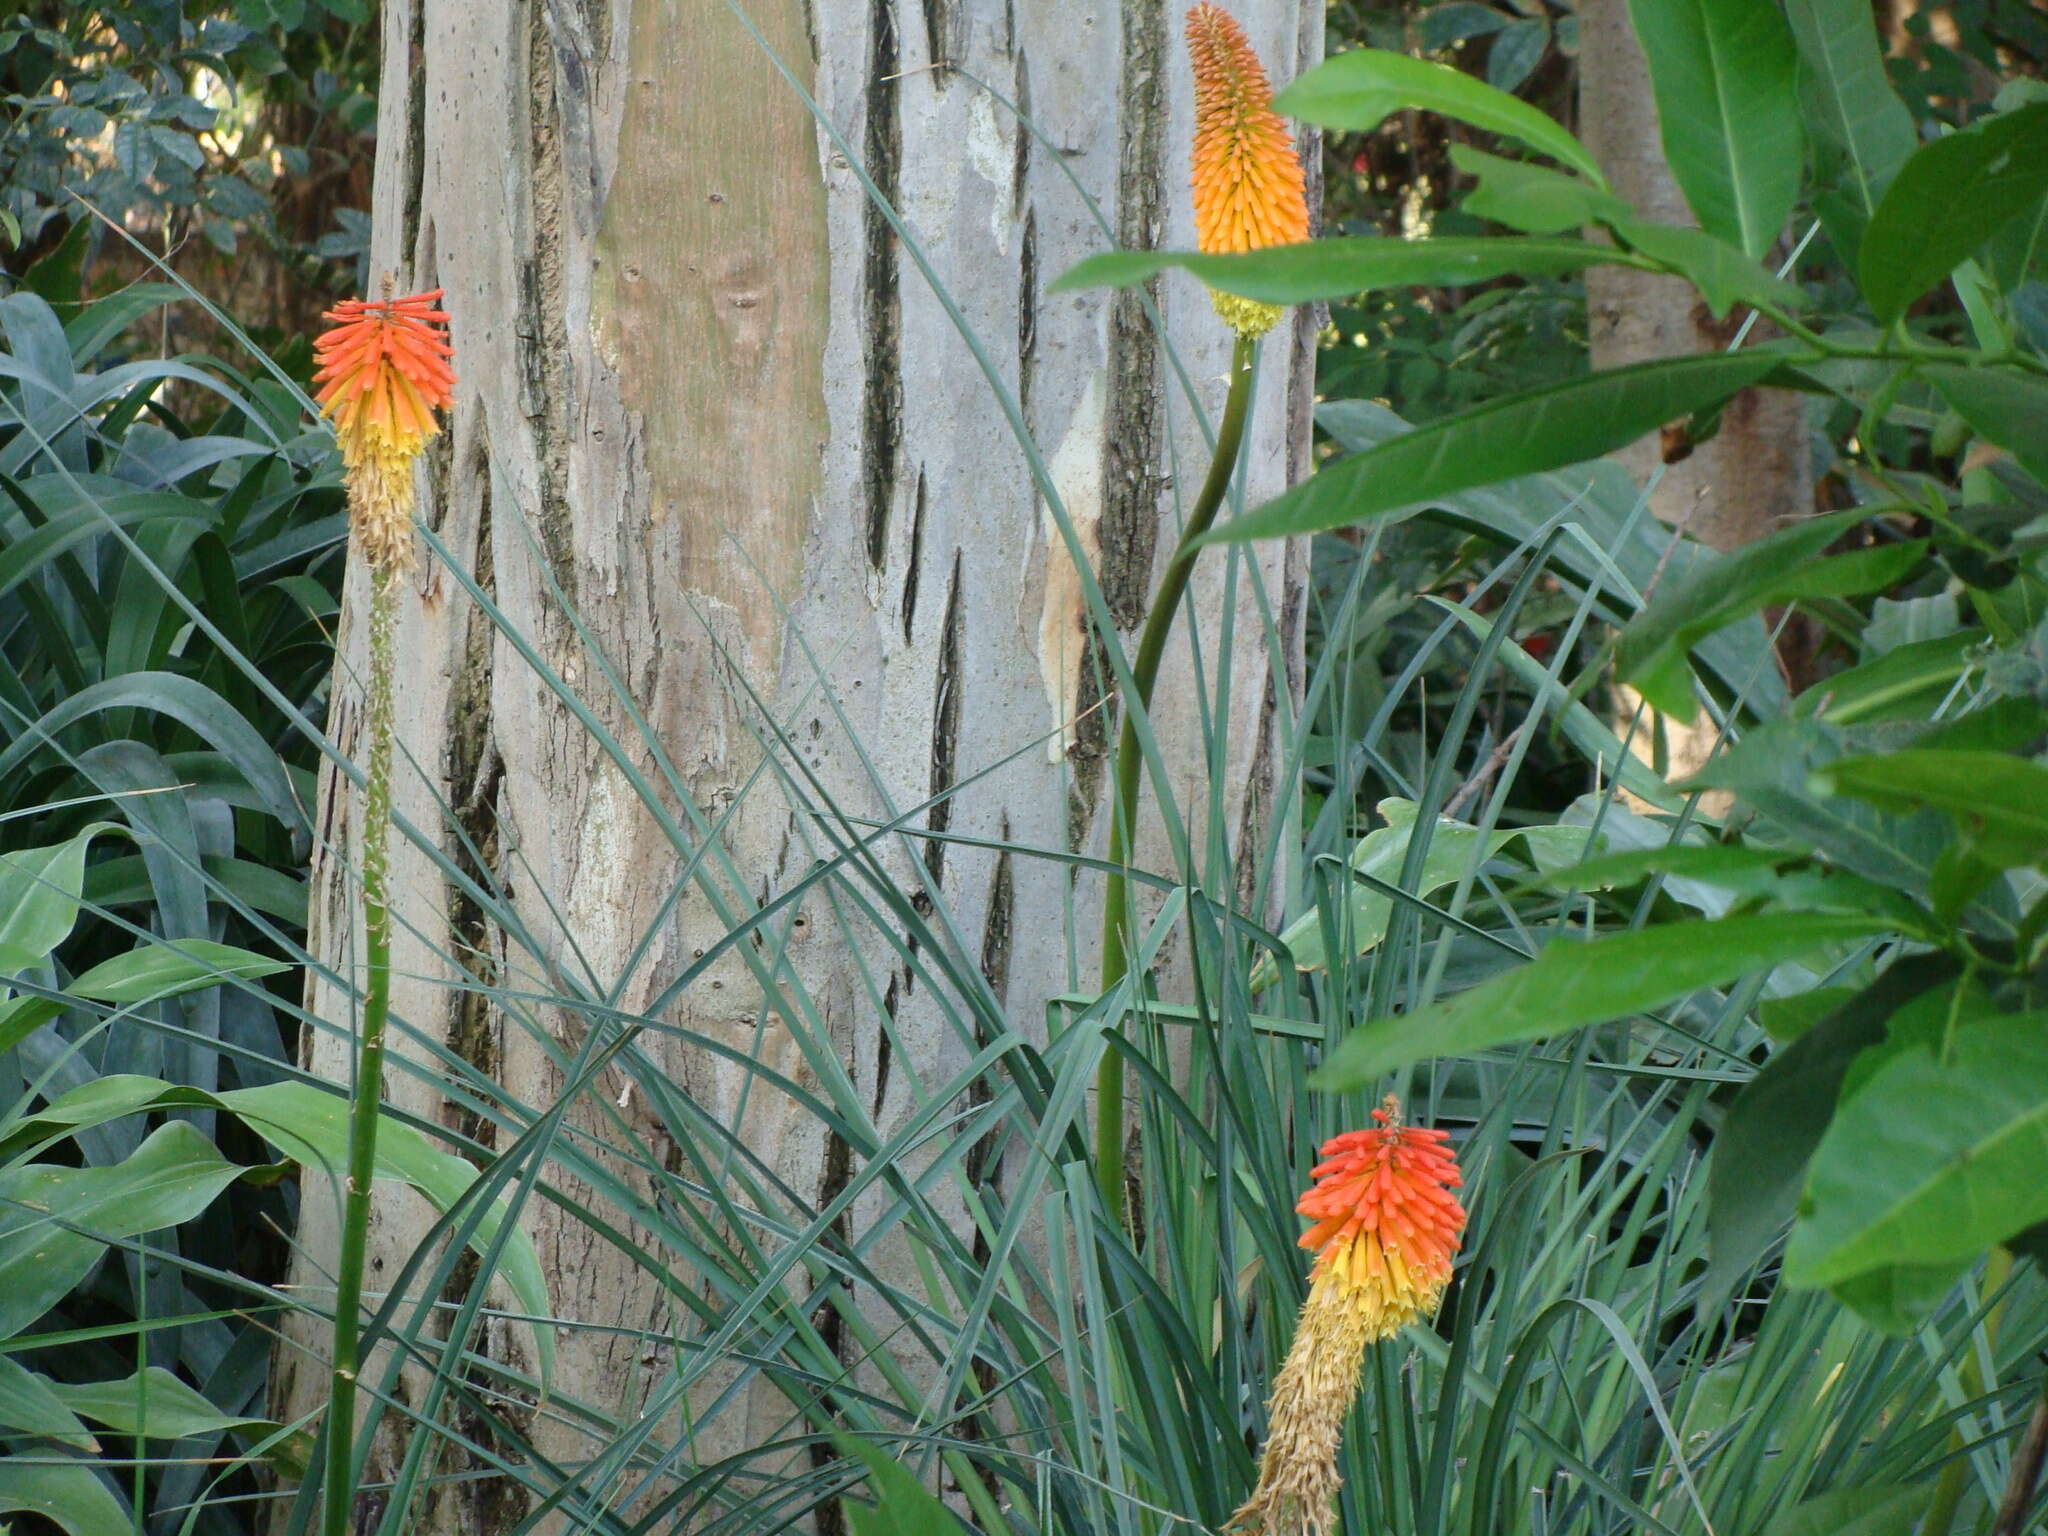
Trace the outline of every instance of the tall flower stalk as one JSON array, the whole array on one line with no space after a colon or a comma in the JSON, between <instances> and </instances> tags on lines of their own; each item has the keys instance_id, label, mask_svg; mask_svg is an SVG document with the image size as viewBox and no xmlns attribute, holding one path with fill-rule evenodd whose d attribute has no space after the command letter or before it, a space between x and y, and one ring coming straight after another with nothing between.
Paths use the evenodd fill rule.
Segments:
<instances>
[{"instance_id":1,"label":"tall flower stalk","mask_svg":"<svg viewBox=\"0 0 2048 1536\"><path fill-rule=\"evenodd\" d=\"M1367 1347L1434 1313L1450 1277L1467 1216L1453 1192L1463 1181L1443 1131L1403 1125L1398 1100L1390 1094L1373 1116L1376 1126L1329 1139L1296 1210L1314 1222L1299 1243L1318 1252L1292 1344L1274 1383L1268 1406L1268 1432L1256 1486L1228 1526L1244 1536L1320 1536L1334 1527L1342 1428L1356 1395Z\"/></svg>"},{"instance_id":2,"label":"tall flower stalk","mask_svg":"<svg viewBox=\"0 0 2048 1536\"><path fill-rule=\"evenodd\" d=\"M1190 182L1198 248L1206 253L1239 253L1308 239L1310 231L1302 171L1291 135L1271 106L1272 92L1263 68L1238 23L1218 6L1203 2L1186 13L1186 33L1195 85L1195 131ZM1229 385L1212 461L1143 625L1132 667L1133 696L1124 703L1116 755L1101 947L1101 988L1107 993L1129 974L1128 886L1124 871L1134 838L1143 764L1137 721L1149 708L1165 646L1196 560L1199 542L1214 522L1236 470L1248 411L1256 341L1279 320L1281 308L1212 290L1212 306L1236 333ZM1103 1055L1097 1076L1096 1167L1105 1207L1121 1221L1124 1210L1124 1061L1113 1047Z\"/></svg>"},{"instance_id":3,"label":"tall flower stalk","mask_svg":"<svg viewBox=\"0 0 2048 1536\"><path fill-rule=\"evenodd\" d=\"M354 1496L355 1395L360 1361L360 1315L389 1011L391 936L388 847L391 800L396 593L413 557L414 466L428 439L440 431L436 411L452 405L452 354L439 290L393 299L388 278L382 301L349 300L323 316L331 325L316 341L318 400L334 428L343 457L352 543L370 574L369 666L365 705L368 754L363 800L362 883L365 973L352 1093L334 1323L323 1493L323 1536L349 1536Z\"/></svg>"}]
</instances>

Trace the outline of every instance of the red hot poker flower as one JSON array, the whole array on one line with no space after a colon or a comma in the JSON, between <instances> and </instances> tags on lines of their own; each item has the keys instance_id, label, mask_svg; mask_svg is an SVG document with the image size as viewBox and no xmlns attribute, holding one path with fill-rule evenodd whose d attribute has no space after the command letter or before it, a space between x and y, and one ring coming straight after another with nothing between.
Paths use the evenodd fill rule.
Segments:
<instances>
[{"instance_id":1,"label":"red hot poker flower","mask_svg":"<svg viewBox=\"0 0 2048 1536\"><path fill-rule=\"evenodd\" d=\"M1444 1131L1402 1125L1398 1101L1390 1094L1369 1128L1329 1139L1296 1210L1314 1223L1299 1242L1319 1252L1292 1346L1275 1379L1269 1406L1269 1433L1254 1491L1229 1524L1249 1536L1321 1536L1333 1526L1342 1430L1368 1345L1433 1312L1449 1279L1466 1218L1452 1191L1463 1183Z\"/></svg>"},{"instance_id":2,"label":"red hot poker flower","mask_svg":"<svg viewBox=\"0 0 2048 1536\"><path fill-rule=\"evenodd\" d=\"M445 331L449 315L437 307L442 289L399 298L344 301L323 316L332 326L315 341L317 400L334 424L348 479L354 533L366 557L379 568L398 568L409 560L413 506L412 464L427 440L440 430L435 411L452 407L452 350Z\"/></svg>"},{"instance_id":3,"label":"red hot poker flower","mask_svg":"<svg viewBox=\"0 0 2048 1536\"><path fill-rule=\"evenodd\" d=\"M1236 253L1307 240L1310 232L1302 169L1288 127L1271 108L1272 92L1263 68L1239 24L1223 9L1205 1L1187 12L1186 29L1195 85L1195 130L1191 183L1198 249L1205 253ZM1280 307L1212 291L1216 311L1244 336L1262 335L1279 318Z\"/></svg>"}]
</instances>

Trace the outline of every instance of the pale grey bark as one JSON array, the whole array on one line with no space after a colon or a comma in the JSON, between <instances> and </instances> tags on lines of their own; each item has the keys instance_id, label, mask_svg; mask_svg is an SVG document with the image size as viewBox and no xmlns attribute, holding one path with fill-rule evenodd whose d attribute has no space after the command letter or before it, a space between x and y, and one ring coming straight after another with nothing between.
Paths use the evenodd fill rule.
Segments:
<instances>
[{"instance_id":1,"label":"pale grey bark","mask_svg":"<svg viewBox=\"0 0 2048 1536\"><path fill-rule=\"evenodd\" d=\"M1072 724L1094 698L1078 584L1017 441L956 327L835 146L722 0L387 0L374 262L409 288L446 286L461 379L450 433L434 454L423 517L550 665L625 742L638 740L554 595L571 600L705 816L725 814L723 866L667 904L683 861L615 764L446 572L426 561L401 615L399 813L467 865L457 826L480 846L552 965L639 1011L742 913L804 875L819 841L761 766L762 705L845 810L877 819L957 789L927 820L949 834L1048 850L1101 846L1101 712ZM1080 6L1008 0L748 0L747 13L893 201L1038 439L1127 634L1205 462L1194 419L1136 301L1043 292L1067 265L1109 243L1074 183L1097 201L1122 244L1190 244L1184 185L1191 102L1176 8L1148 0ZM879 948L864 949L894 1009L895 1051L830 908L817 902L772 997L737 955L699 979L663 1017L801 1079L809 1070L781 1022L794 1010L822 1020L884 1132L966 1056L931 996ZM1053 861L955 842L889 848L893 869L940 903L1020 1030L1042 1032L1046 998L1089 978L1098 884ZM427 856L399 847L396 1011L406 1030L486 1069L526 1105L547 1105L561 1081L543 1042L463 988L449 955L510 989L545 990L543 966L482 922ZM1285 659L1297 654L1303 551L1271 544L1236 569L1222 818L1241 864L1262 816L1287 795L1274 715L1295 679L1273 674L1254 584L1263 586ZM812 1200L846 1177L844 1148L758 1086L740 1116L742 1070L703 1051L648 1037L660 1070ZM661 1334L681 1326L670 1298L551 1204L527 1212L564 1318ZM1305 320L1267 343L1248 457L1251 498L1266 497L1306 467L1310 332ZM640 1337L563 1331L556 1392L629 1420L668 1363ZM353 964L351 798L324 782L312 947L339 968ZM1184 816L1204 824L1201 723L1184 643L1170 659L1155 714ZM1164 284L1166 326L1207 412L1220 407L1229 340L1198 287ZM1247 0L1234 8L1283 77L1321 52L1321 5ZM372 1291L418 1242L430 1214L415 1200L379 1203ZM517 1512L475 1482L432 1501L433 1530L495 1531ZM615 1072L571 1119L593 1137L611 1136L602 1107L657 1142L664 1128ZM334 1244L325 1190L308 1177L297 1282L315 1291ZM768 1393L707 1429L702 1457L738 1450L789 1412ZM1211 558L1195 578L1209 687L1215 693L1228 561ZM319 1335L299 1334L279 1377L284 1412L317 1403ZM431 1068L393 1074L393 1097L415 1114L456 1123ZM549 1454L579 1461L592 1445L543 1415L532 1431ZM345 1077L346 1042L327 1032L308 1053L315 1071ZM583 1026L568 1011L541 1012L556 1051L573 1051ZM361 659L360 582L344 621L344 678ZM336 739L353 751L356 690L336 687ZM322 984L310 996L320 1018L347 1021L346 994ZM1172 868L1156 826L1141 839L1140 863ZM1024 106L1046 138L1034 141L988 87ZM834 714L835 703L873 761L872 784ZM519 1360L524 1336L505 1327L488 1345Z\"/></svg>"}]
</instances>

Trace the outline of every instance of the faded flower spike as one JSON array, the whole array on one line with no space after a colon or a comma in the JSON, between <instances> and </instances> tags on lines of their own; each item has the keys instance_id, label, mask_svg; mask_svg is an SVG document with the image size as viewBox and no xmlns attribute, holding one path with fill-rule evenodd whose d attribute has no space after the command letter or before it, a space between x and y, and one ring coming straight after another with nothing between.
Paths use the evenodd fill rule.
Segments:
<instances>
[{"instance_id":1,"label":"faded flower spike","mask_svg":"<svg viewBox=\"0 0 2048 1536\"><path fill-rule=\"evenodd\" d=\"M1340 1441L1367 1346L1434 1312L1449 1278L1467 1217L1453 1192L1463 1181L1443 1131L1402 1125L1398 1100L1391 1094L1373 1114L1376 1126L1329 1139L1297 1210L1315 1223L1300 1239L1301 1246L1319 1250L1292 1346L1275 1380L1269 1404L1269 1430L1256 1488L1230 1521L1230 1529L1252 1536L1320 1536L1334 1527Z\"/></svg>"},{"instance_id":2,"label":"faded flower spike","mask_svg":"<svg viewBox=\"0 0 2048 1536\"><path fill-rule=\"evenodd\" d=\"M398 570L410 564L414 505L412 465L427 440L439 431L435 411L452 405L452 349L447 339L448 314L437 307L442 288L406 297L344 301L323 316L331 325L315 342L317 399L332 422L342 450L352 516L352 532L366 560L377 570Z\"/></svg>"},{"instance_id":3,"label":"faded flower spike","mask_svg":"<svg viewBox=\"0 0 2048 1536\"><path fill-rule=\"evenodd\" d=\"M1198 250L1207 254L1230 254L1308 240L1310 232L1302 169L1289 131L1270 105L1273 91L1240 25L1216 4L1200 3L1187 12L1186 28L1195 84L1195 131L1191 181ZM1281 307L1212 290L1214 308L1242 336L1254 339L1273 327L1282 312Z\"/></svg>"}]
</instances>

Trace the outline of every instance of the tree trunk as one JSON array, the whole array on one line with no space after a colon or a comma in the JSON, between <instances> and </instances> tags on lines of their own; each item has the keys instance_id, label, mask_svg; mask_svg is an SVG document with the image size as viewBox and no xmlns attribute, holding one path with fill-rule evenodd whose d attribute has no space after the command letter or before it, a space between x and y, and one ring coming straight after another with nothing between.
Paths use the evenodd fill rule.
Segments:
<instances>
[{"instance_id":1,"label":"tree trunk","mask_svg":"<svg viewBox=\"0 0 2048 1536\"><path fill-rule=\"evenodd\" d=\"M1668 467L1651 496L1651 510L1661 519L1718 550L1734 549L1812 510L1811 454L1799 395L1751 389L1729 403L1718 435ZM1586 0L1581 10L1580 97L1582 136L1614 186L1643 216L1656 222L1689 225L1694 222L1664 160L1648 70L1623 0ZM1591 357L1597 369L1727 348L1742 312L1716 322L1684 280L1617 266L1586 269ZM1662 456L1654 433L1617 456L1645 483Z\"/></svg>"},{"instance_id":2,"label":"tree trunk","mask_svg":"<svg viewBox=\"0 0 2048 1536\"><path fill-rule=\"evenodd\" d=\"M756 39L723 0L386 0L374 256L407 289L446 287L460 378L452 421L423 481L422 518L505 617L499 626L432 555L402 603L397 811L416 831L395 845L395 1015L406 1053L386 1092L401 1109L502 1145L557 1098L591 1015L505 997L584 990L730 1051L655 1033L577 1100L562 1134L600 1148L629 1199L548 1165L549 1182L647 1247L660 1247L635 1200L681 1199L691 1131L647 1089L668 1082L787 1185L798 1225L846 1184L859 1158L754 1065L816 1089L824 1038L883 1138L971 1056L933 979L821 884L775 919L780 968L734 948L673 999L663 990L732 928L832 853L821 805L880 822L948 793L914 824L971 841L885 840L878 853L1025 1035L1043 1036L1047 999L1091 978L1098 880L1022 850L1100 849L1104 812L1098 696L1079 581L1004 411L924 274L858 181L856 159L895 206L1037 439L1127 640L1205 462L1198 428L1138 300L1043 293L1073 260L1109 244L1191 244L1184 180L1192 100L1175 11L1154 0L1077 9L989 0L746 0ZM679 1253L638 1266L595 1237L584 1214L535 1199L525 1210L563 1320L552 1396L624 1426L675 1367L660 1344L700 1332L663 1278L719 1302ZM1244 565L1209 557L1195 577L1207 694L1229 681L1222 816L1241 864L1288 785L1277 779L1276 701L1296 680L1272 655ZM1305 317L1266 343L1246 477L1254 501L1306 468L1313 334ZM344 977L360 962L352 866L357 802L331 771L323 782L310 949ZM1153 709L1182 814L1205 825L1202 711L1182 642ZM1191 280L1160 289L1166 330L1210 416L1220 407L1230 339ZM791 1404L760 1385L690 1426L689 1465L786 1433ZM452 1481L415 1508L423 1528L475 1536L510 1527L526 1506L503 1480ZM1321 5L1245 0L1239 14L1281 78L1320 54ZM380 1192L367 1288L375 1297L424 1237L431 1210ZM1274 544L1254 552L1284 664L1297 653L1303 550ZM295 1280L316 1299L335 1252L332 1192L308 1172ZM351 990L316 981L310 1068L346 1080ZM280 1357L279 1410L297 1415L321 1401L323 1334L301 1329ZM355 755L363 582L352 572L332 732ZM607 1437L541 1412L526 1427L539 1451L573 1466ZM626 747L616 762L515 643L518 636ZM451 1078L502 1084L500 1125L448 1096ZM530 1334L494 1323L478 1347L531 1372ZM525 931L509 935L446 869L501 891ZM1140 867L1174 869L1156 823L1139 840ZM391 1476L404 1441L386 1433L369 1475ZM835 144L765 51L813 93ZM1045 139L1024 132L996 90L1029 112ZM914 1275L910 1254L882 1252L877 1267Z\"/></svg>"},{"instance_id":3,"label":"tree trunk","mask_svg":"<svg viewBox=\"0 0 2048 1536\"><path fill-rule=\"evenodd\" d=\"M1650 512L1703 544L1729 552L1813 511L1812 455L1801 396L1791 392L1750 389L1730 400L1716 435L1655 475L1664 457L1659 434L1651 434L1615 455L1649 491ZM1695 223L1664 159L1648 69L1623 0L1584 0L1580 10L1579 95L1582 137L1618 193L1654 222L1687 225ZM1717 322L1687 283L1678 278L1610 265L1586 269L1591 359L1597 369L1727 348L1740 322L1740 310ZM1719 736L1706 714L1690 725L1645 711L1642 728L1628 731L1641 702L1633 689L1619 689L1618 723L1638 755L1654 761L1657 736L1663 737L1666 776L1676 781L1704 766ZM1710 815L1726 811L1728 797L1715 791L1702 801Z\"/></svg>"}]
</instances>

